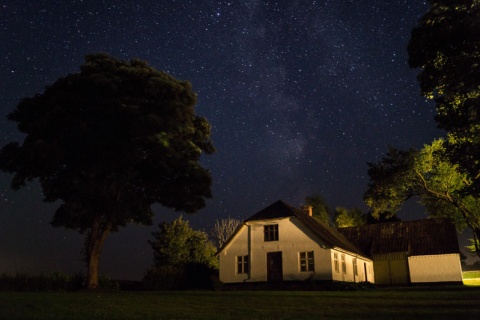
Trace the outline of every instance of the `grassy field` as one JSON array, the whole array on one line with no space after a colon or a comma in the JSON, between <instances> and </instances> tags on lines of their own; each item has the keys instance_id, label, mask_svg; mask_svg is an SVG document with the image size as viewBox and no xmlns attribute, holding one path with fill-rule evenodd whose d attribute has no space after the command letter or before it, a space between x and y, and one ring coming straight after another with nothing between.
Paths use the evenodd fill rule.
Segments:
<instances>
[{"instance_id":1,"label":"grassy field","mask_svg":"<svg viewBox=\"0 0 480 320\"><path fill-rule=\"evenodd\" d=\"M463 281L464 285L469 286L479 286L480 288L480 278L477 278L473 279L464 279Z\"/></svg>"},{"instance_id":2,"label":"grassy field","mask_svg":"<svg viewBox=\"0 0 480 320\"><path fill-rule=\"evenodd\" d=\"M426 319L480 319L480 288L463 286L454 288L390 289L377 289L369 291L343 292L214 292L203 291L178 292L104 292L34 293L0 292L0 319L250 319Z\"/></svg>"}]
</instances>

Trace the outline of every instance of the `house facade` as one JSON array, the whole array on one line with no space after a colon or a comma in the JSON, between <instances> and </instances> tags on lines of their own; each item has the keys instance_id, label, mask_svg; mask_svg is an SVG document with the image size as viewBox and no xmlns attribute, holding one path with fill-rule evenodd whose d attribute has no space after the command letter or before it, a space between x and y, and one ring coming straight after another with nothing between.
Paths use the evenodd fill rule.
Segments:
<instances>
[{"instance_id":1,"label":"house facade","mask_svg":"<svg viewBox=\"0 0 480 320\"><path fill-rule=\"evenodd\" d=\"M311 209L304 211L295 208L281 201L277 201L246 220L236 231L218 252L220 263L220 281L224 283L297 281L307 280L326 281L362 282L366 281L375 282L373 261L352 244L341 234L334 229L314 219L311 215Z\"/></svg>"},{"instance_id":2,"label":"house facade","mask_svg":"<svg viewBox=\"0 0 480 320\"><path fill-rule=\"evenodd\" d=\"M457 234L454 224L446 219L426 219L422 220L374 224L356 227L338 229L351 242L372 258L374 265L376 284L396 285L430 283L463 283L462 272Z\"/></svg>"}]
</instances>

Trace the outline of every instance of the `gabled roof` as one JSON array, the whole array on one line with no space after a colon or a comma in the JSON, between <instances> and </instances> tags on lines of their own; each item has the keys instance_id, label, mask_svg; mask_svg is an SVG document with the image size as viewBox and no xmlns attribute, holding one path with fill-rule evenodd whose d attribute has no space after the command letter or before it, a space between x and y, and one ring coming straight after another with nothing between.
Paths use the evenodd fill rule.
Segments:
<instances>
[{"instance_id":1,"label":"gabled roof","mask_svg":"<svg viewBox=\"0 0 480 320\"><path fill-rule=\"evenodd\" d=\"M295 217L323 241L328 245L346 250L357 254L366 255L344 237L341 233L327 225L318 221L302 211L287 204L280 200L267 207L245 220L245 222L283 218L290 217Z\"/></svg>"},{"instance_id":2,"label":"gabled roof","mask_svg":"<svg viewBox=\"0 0 480 320\"><path fill-rule=\"evenodd\" d=\"M354 227L344 228L338 229L342 234L364 252L369 255L383 254L397 252L405 252L411 255L426 255L460 253L456 230L453 222L447 219L424 219L424 220L383 223Z\"/></svg>"},{"instance_id":3,"label":"gabled roof","mask_svg":"<svg viewBox=\"0 0 480 320\"><path fill-rule=\"evenodd\" d=\"M274 203L258 212L252 216L246 219L245 222L261 220L275 219L279 218L290 217L295 216L297 210L280 200L279 200Z\"/></svg>"}]
</instances>

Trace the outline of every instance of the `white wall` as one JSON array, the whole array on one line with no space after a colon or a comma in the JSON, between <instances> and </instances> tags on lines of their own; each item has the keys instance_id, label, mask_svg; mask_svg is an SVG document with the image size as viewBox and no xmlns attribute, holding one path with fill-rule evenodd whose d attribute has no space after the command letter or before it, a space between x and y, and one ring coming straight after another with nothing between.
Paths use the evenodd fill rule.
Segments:
<instances>
[{"instance_id":1,"label":"white wall","mask_svg":"<svg viewBox=\"0 0 480 320\"><path fill-rule=\"evenodd\" d=\"M437 255L415 256L408 257L408 262L410 273L410 278L412 283L425 282L462 282L462 272L459 254L447 254L443 255Z\"/></svg>"},{"instance_id":2,"label":"white wall","mask_svg":"<svg viewBox=\"0 0 480 320\"><path fill-rule=\"evenodd\" d=\"M248 274L237 274L236 257L239 256L244 256L249 254L248 247L248 227L244 225L235 236L235 237L230 243L219 255L219 267L220 269L219 274L219 278L221 282L227 283L238 282L242 282L248 279Z\"/></svg>"},{"instance_id":3,"label":"white wall","mask_svg":"<svg viewBox=\"0 0 480 320\"><path fill-rule=\"evenodd\" d=\"M353 282L362 282L367 281L371 283L375 283L375 278L373 265L372 261L361 256L336 248L331 250L331 267L333 272L332 279L336 281ZM342 254L346 255L345 256L346 272L343 271L342 266ZM337 253L338 257L338 272L335 268L334 254ZM357 259L357 275L354 274L354 259Z\"/></svg>"},{"instance_id":4,"label":"white wall","mask_svg":"<svg viewBox=\"0 0 480 320\"><path fill-rule=\"evenodd\" d=\"M372 262L366 259L358 258L358 276L354 277L353 272L353 255L346 252L347 274L340 273L332 276L333 264L333 256L332 249L328 247L314 234L294 217L263 221L250 221L243 227L219 255L220 261L220 281L227 283L248 281L253 282L267 281L267 253L281 251L282 255L283 280L304 280L308 279L319 280L332 280L356 282L364 281L364 263L367 263L368 281L374 282ZM299 252L314 251L315 272L301 272L299 262ZM250 255L250 274L236 274L236 258L240 255ZM265 224L278 224L279 241L264 242L264 228ZM339 262L341 267L340 254L339 252Z\"/></svg>"},{"instance_id":5,"label":"white wall","mask_svg":"<svg viewBox=\"0 0 480 320\"><path fill-rule=\"evenodd\" d=\"M267 281L267 253L271 252L282 251L283 280L303 280L308 279L323 280L327 280L331 279L330 259L329 249L308 229L295 218L292 217L267 221L255 221L250 224L252 248L251 253L252 260L251 277L251 281ZM301 272L299 262L299 252L314 251L315 272ZM279 241L264 242L264 224L278 224L279 234Z\"/></svg>"}]
</instances>

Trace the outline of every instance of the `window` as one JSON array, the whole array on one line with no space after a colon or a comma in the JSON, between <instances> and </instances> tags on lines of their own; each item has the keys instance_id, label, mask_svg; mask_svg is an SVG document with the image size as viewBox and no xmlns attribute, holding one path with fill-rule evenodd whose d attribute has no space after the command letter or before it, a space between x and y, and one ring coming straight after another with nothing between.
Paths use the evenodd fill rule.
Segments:
<instances>
[{"instance_id":1,"label":"window","mask_svg":"<svg viewBox=\"0 0 480 320\"><path fill-rule=\"evenodd\" d=\"M345 258L345 254L343 254L341 255L342 265L342 271L345 275L347 273L346 264Z\"/></svg>"},{"instance_id":2,"label":"window","mask_svg":"<svg viewBox=\"0 0 480 320\"><path fill-rule=\"evenodd\" d=\"M353 267L354 275L357 276L358 276L357 261L357 260L355 257L353 260Z\"/></svg>"},{"instance_id":3,"label":"window","mask_svg":"<svg viewBox=\"0 0 480 320\"><path fill-rule=\"evenodd\" d=\"M237 256L237 274L247 274L249 270L249 262L248 255L244 256Z\"/></svg>"},{"instance_id":4,"label":"window","mask_svg":"<svg viewBox=\"0 0 480 320\"><path fill-rule=\"evenodd\" d=\"M314 252L312 251L308 252L301 252L299 253L300 271L303 272L311 271L315 271L314 266Z\"/></svg>"},{"instance_id":5,"label":"window","mask_svg":"<svg viewBox=\"0 0 480 320\"><path fill-rule=\"evenodd\" d=\"M336 272L339 272L339 266L338 257L338 253L334 253L334 267Z\"/></svg>"},{"instance_id":6,"label":"window","mask_svg":"<svg viewBox=\"0 0 480 320\"><path fill-rule=\"evenodd\" d=\"M265 225L264 228L264 241L278 241L279 238L278 233L278 224L274 224L276 225Z\"/></svg>"}]
</instances>

